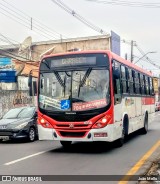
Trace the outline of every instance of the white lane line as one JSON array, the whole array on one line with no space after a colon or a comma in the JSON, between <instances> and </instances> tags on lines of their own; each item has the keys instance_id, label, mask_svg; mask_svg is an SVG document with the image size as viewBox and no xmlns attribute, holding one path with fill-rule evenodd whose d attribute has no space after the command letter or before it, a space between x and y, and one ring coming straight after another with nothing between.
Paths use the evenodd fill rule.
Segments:
<instances>
[{"instance_id":1,"label":"white lane line","mask_svg":"<svg viewBox=\"0 0 160 184\"><path fill-rule=\"evenodd\" d=\"M49 150L40 152L30 155L29 155L25 157L19 158L21 159L14 160L10 162L5 163L4 165L8 166L9 165L15 164L16 163L27 159L33 157L40 155L49 151Z\"/></svg>"}]
</instances>

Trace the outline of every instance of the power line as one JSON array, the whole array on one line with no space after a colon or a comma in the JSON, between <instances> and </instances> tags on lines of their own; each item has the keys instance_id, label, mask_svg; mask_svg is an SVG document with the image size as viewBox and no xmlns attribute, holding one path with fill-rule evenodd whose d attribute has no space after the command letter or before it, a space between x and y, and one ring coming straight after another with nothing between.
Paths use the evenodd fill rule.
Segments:
<instances>
[{"instance_id":1,"label":"power line","mask_svg":"<svg viewBox=\"0 0 160 184\"><path fill-rule=\"evenodd\" d=\"M48 31L53 34L53 31L55 35L56 33L57 37L59 37L64 36L62 37L67 38L65 35L63 35L60 33L56 31L44 24L38 19L35 19L34 17L35 22L33 23L36 24L39 26L43 26L43 30L44 29ZM30 20L31 16L30 16L24 12L20 10L12 4L9 3L4 0L1 0L16 10L20 13L22 13L20 15L24 17L28 17Z\"/></svg>"},{"instance_id":2,"label":"power line","mask_svg":"<svg viewBox=\"0 0 160 184\"><path fill-rule=\"evenodd\" d=\"M5 43L7 43L12 45L16 48L19 47L12 42L13 41L15 42L20 45L22 44L14 40L12 40L12 39L7 37L0 33L0 36L4 38L2 39L1 37L0 40L3 41ZM35 53L42 54L40 52L34 51L32 50L30 51ZM18 54L17 56L19 57ZM4 49L6 49L5 47Z\"/></svg>"},{"instance_id":3,"label":"power line","mask_svg":"<svg viewBox=\"0 0 160 184\"><path fill-rule=\"evenodd\" d=\"M118 5L132 7L147 8L160 8L160 3L152 3L154 2L150 3L136 2L132 1L132 3L130 0L130 2L122 0L109 0L111 1L107 0L109 1L105 0L84 0L87 1L97 3L105 4Z\"/></svg>"},{"instance_id":4,"label":"power line","mask_svg":"<svg viewBox=\"0 0 160 184\"><path fill-rule=\"evenodd\" d=\"M144 57L148 63L149 63L155 67L159 69L160 69L160 65L155 64L155 62L154 62L147 56L144 55L146 54L137 44L136 46L139 51Z\"/></svg>"},{"instance_id":5,"label":"power line","mask_svg":"<svg viewBox=\"0 0 160 184\"><path fill-rule=\"evenodd\" d=\"M30 27L29 23L28 23L22 19L16 16L11 12L8 11L1 7L0 8L2 11L0 13L11 19L24 26L29 29L30 29ZM38 33L45 37L45 38L50 39L51 35L48 35L48 34L41 31L41 29L37 28L36 29L41 32L36 32L38 31L34 30L33 31ZM4 14L7 13L9 14ZM5 12L2 12L3 11ZM54 38L55 40L55 37Z\"/></svg>"},{"instance_id":6,"label":"power line","mask_svg":"<svg viewBox=\"0 0 160 184\"><path fill-rule=\"evenodd\" d=\"M36 61L32 60L25 58L25 57L14 54L11 52L4 50L5 48L1 46L0 47L1 48L0 51L1 51L10 55L10 57L11 57L20 61L21 61L21 60L17 58L25 59L26 60L35 62ZM7 54L6 56L8 56ZM2 54L1 53L1 55L2 55ZM3 53L3 55L4 55L4 54Z\"/></svg>"},{"instance_id":7,"label":"power line","mask_svg":"<svg viewBox=\"0 0 160 184\"><path fill-rule=\"evenodd\" d=\"M25 13L18 9L16 7L9 3L4 0L2 0L3 2L7 4L7 6L4 4L0 3L1 7L0 5L1 12L0 13L15 21L28 28L29 30L31 26L31 17ZM45 25L43 24L38 20L32 18L32 24L34 29L31 29L35 32L42 35L43 36L48 39L53 38L55 39L64 37L66 37L61 34L51 29ZM56 36L53 35L57 34L56 35ZM9 4L9 8L8 6ZM13 16L10 16L11 15Z\"/></svg>"},{"instance_id":8,"label":"power line","mask_svg":"<svg viewBox=\"0 0 160 184\"><path fill-rule=\"evenodd\" d=\"M81 22L85 24L85 25L89 27L95 31L101 33L99 34L104 34L104 35L108 34L107 32L95 25L89 21L85 19L85 18L78 14L73 10L66 5L60 0L50 0L54 3L57 4L57 5L68 13L70 14Z\"/></svg>"},{"instance_id":9,"label":"power line","mask_svg":"<svg viewBox=\"0 0 160 184\"><path fill-rule=\"evenodd\" d=\"M7 8L7 10L1 7L1 10L2 8L4 12L0 12L1 13L6 16L17 22L26 27L29 29L30 29L30 21L31 17L25 13L18 9L16 7L9 3L4 0L1 0L5 3L11 7L11 8L8 7L1 3L0 4L1 5L6 8ZM38 33L39 34L40 34L46 38L49 39L52 37L55 39L57 39L57 37L53 37L53 32L54 32L58 35L58 39L60 37L62 40L62 36L67 38L66 36L62 35L59 33L53 30L52 30L45 25L40 22L39 20L35 19L32 18L32 24L34 29L33 31ZM101 33L104 31L96 26L92 25L91 25L89 21L86 20L81 16L77 14L76 13L77 18L84 20L87 25L88 26L93 29ZM73 12L72 13L72 15L74 15L76 11L72 10L62 2L58 2L58 3L62 3L61 7L65 8L65 10L69 13ZM124 41L124 39L123 38L123 42L126 43L128 43ZM5 14L6 12L8 13L7 15ZM21 18L17 17L20 16ZM13 14L12 15L12 16L9 15ZM15 13L16 15L16 16L14 15ZM23 17L24 19L24 20L22 19ZM12 8L14 9L11 9Z\"/></svg>"},{"instance_id":10,"label":"power line","mask_svg":"<svg viewBox=\"0 0 160 184\"><path fill-rule=\"evenodd\" d=\"M11 42L9 38L8 38L2 34L0 32L0 36L2 36L5 40L6 42L14 46L17 47L17 45L16 45L12 42ZM7 40L8 41L6 41L6 40ZM17 43L18 43L18 42L17 41Z\"/></svg>"}]
</instances>

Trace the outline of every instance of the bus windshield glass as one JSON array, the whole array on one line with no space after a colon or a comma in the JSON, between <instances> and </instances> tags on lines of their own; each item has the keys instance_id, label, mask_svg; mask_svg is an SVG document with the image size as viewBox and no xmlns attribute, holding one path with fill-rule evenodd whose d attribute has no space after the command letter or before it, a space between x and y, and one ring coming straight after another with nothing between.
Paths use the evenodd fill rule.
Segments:
<instances>
[{"instance_id":1,"label":"bus windshield glass","mask_svg":"<svg viewBox=\"0 0 160 184\"><path fill-rule=\"evenodd\" d=\"M40 74L39 89L39 105L41 109L53 111L85 111L104 107L108 105L110 101L109 77L109 70L105 68L88 68L83 70L76 70L72 71L68 70L64 71L59 71L45 72Z\"/></svg>"}]
</instances>

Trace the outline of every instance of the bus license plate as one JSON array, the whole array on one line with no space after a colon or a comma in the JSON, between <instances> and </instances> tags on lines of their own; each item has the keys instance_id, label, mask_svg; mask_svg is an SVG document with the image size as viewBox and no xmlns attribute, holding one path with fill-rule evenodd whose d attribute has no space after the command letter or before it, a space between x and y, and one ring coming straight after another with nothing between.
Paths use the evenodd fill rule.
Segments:
<instances>
[{"instance_id":1,"label":"bus license plate","mask_svg":"<svg viewBox=\"0 0 160 184\"><path fill-rule=\"evenodd\" d=\"M0 136L0 139L7 140L9 140L9 136Z\"/></svg>"}]
</instances>

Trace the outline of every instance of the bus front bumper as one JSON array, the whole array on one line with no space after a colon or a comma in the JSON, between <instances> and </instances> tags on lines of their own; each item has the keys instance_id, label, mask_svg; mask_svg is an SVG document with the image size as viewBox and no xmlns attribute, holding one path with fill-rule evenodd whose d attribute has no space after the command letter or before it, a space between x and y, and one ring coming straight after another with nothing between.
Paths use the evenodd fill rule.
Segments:
<instances>
[{"instance_id":1,"label":"bus front bumper","mask_svg":"<svg viewBox=\"0 0 160 184\"><path fill-rule=\"evenodd\" d=\"M48 128L45 128L40 125L38 125L39 140L47 140L64 141L76 141L85 142L102 141L111 142L121 137L122 127L121 127L118 122L115 126L115 124L107 125L106 127L99 129L91 129L84 135L86 136L80 137L69 137L60 136L57 130Z\"/></svg>"}]
</instances>

